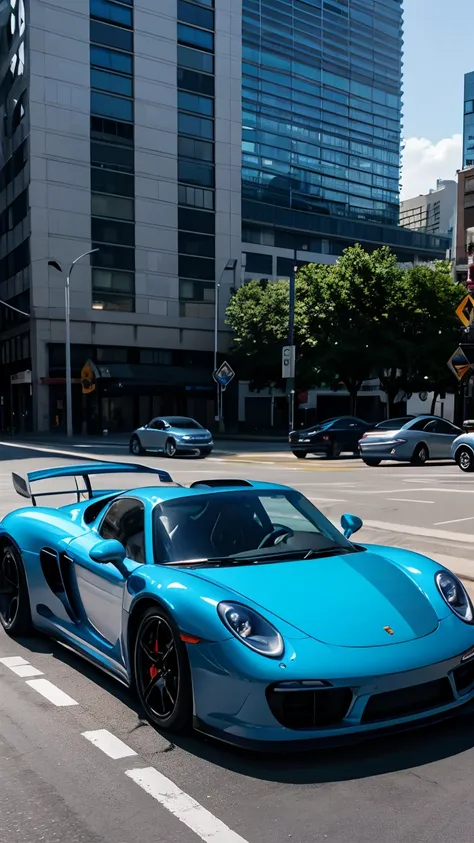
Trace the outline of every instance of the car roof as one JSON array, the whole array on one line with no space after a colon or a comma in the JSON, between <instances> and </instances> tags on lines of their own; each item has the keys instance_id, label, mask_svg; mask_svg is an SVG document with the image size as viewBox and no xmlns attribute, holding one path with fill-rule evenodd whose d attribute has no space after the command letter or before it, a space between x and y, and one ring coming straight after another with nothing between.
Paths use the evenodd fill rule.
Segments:
<instances>
[{"instance_id":1,"label":"car roof","mask_svg":"<svg viewBox=\"0 0 474 843\"><path fill-rule=\"evenodd\" d=\"M258 491L273 491L278 492L287 491L293 491L290 487L277 484L253 481L243 481L239 480L238 484L245 483L249 485L232 485L237 481L227 480L221 480L222 484L211 487L203 479L202 484L191 487L177 486L167 486L145 487L127 490L119 496L129 496L153 504L186 498L198 497L204 495L214 495L232 493L247 493Z\"/></svg>"}]
</instances>

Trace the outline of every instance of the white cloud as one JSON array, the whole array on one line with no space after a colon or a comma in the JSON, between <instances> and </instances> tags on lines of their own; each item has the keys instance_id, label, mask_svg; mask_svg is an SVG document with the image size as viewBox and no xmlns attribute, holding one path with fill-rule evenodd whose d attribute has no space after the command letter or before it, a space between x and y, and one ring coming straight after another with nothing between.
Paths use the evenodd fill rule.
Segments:
<instances>
[{"instance_id":1,"label":"white cloud","mask_svg":"<svg viewBox=\"0 0 474 843\"><path fill-rule=\"evenodd\" d=\"M457 170L462 167L462 134L456 134L451 137L443 139L437 143L432 143L429 139L412 137L405 140L405 147L402 160L402 188L401 199L411 198L428 192L430 188L435 188L437 179L455 179Z\"/></svg>"}]
</instances>

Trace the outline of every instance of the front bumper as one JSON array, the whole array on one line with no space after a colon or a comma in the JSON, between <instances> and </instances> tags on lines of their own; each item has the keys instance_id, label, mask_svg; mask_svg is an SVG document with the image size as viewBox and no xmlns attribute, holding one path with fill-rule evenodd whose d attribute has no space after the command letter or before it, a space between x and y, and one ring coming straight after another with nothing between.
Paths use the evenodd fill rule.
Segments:
<instances>
[{"instance_id":1,"label":"front bumper","mask_svg":"<svg viewBox=\"0 0 474 843\"><path fill-rule=\"evenodd\" d=\"M297 440L299 441L290 442L290 448L295 453L318 454L327 454L332 450L332 445L330 442L318 441L307 441Z\"/></svg>"},{"instance_id":2,"label":"front bumper","mask_svg":"<svg viewBox=\"0 0 474 843\"><path fill-rule=\"evenodd\" d=\"M268 750L290 746L302 748L358 742L384 734L423 726L430 722L450 717L474 705L474 629L452 616L441 621L437 631L423 639L396 645L370 648L331 647L307 638L286 642L284 661L276 662L257 655L234 639L218 643L188 647L193 676L195 728L230 744ZM294 718L290 727L278 720L269 701L269 688L319 680L326 682L334 690L350 689L350 701L346 710L337 722L297 727ZM302 694L302 690L288 691L283 693Z\"/></svg>"},{"instance_id":3,"label":"front bumper","mask_svg":"<svg viewBox=\"0 0 474 843\"><path fill-rule=\"evenodd\" d=\"M209 453L213 450L214 446L214 441L198 441L194 442L184 441L176 441L177 453L194 453L198 451L204 451Z\"/></svg>"}]
</instances>

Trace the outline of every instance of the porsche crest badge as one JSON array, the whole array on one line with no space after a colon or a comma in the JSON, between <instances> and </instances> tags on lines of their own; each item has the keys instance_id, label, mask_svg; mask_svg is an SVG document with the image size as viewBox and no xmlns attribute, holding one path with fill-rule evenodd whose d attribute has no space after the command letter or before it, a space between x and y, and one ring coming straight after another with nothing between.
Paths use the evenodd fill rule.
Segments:
<instances>
[{"instance_id":1,"label":"porsche crest badge","mask_svg":"<svg viewBox=\"0 0 474 843\"><path fill-rule=\"evenodd\" d=\"M389 626L385 626L384 629L384 631L388 634L392 636L394 635L394 630Z\"/></svg>"}]
</instances>

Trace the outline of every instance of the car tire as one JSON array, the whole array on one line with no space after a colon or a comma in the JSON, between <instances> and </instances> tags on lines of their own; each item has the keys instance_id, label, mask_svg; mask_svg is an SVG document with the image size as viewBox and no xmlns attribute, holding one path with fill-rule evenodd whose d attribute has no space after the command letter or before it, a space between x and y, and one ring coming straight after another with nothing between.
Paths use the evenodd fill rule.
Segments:
<instances>
[{"instance_id":1,"label":"car tire","mask_svg":"<svg viewBox=\"0 0 474 843\"><path fill-rule=\"evenodd\" d=\"M456 454L456 463L461 470L466 473L473 472L474 470L474 454L470 448L465 447L461 447Z\"/></svg>"},{"instance_id":2,"label":"car tire","mask_svg":"<svg viewBox=\"0 0 474 843\"><path fill-rule=\"evenodd\" d=\"M192 687L190 667L185 645L181 639L178 627L167 611L158 604L147 609L141 617L134 642L133 657L134 680L139 699L149 721L159 729L177 732L185 731L192 724Z\"/></svg>"},{"instance_id":3,"label":"car tire","mask_svg":"<svg viewBox=\"0 0 474 843\"><path fill-rule=\"evenodd\" d=\"M292 451L293 455L298 459L304 459L307 457L307 453L305 452L300 452Z\"/></svg>"},{"instance_id":4,"label":"car tire","mask_svg":"<svg viewBox=\"0 0 474 843\"><path fill-rule=\"evenodd\" d=\"M170 438L166 441L164 450L165 454L168 458L172 458L176 456L177 450L176 443L174 439Z\"/></svg>"},{"instance_id":5,"label":"car tire","mask_svg":"<svg viewBox=\"0 0 474 843\"><path fill-rule=\"evenodd\" d=\"M363 462L369 467L377 467L381 464L381 460L375 459L363 459Z\"/></svg>"},{"instance_id":6,"label":"car tire","mask_svg":"<svg viewBox=\"0 0 474 843\"><path fill-rule=\"evenodd\" d=\"M419 443L415 448L410 461L412 465L419 466L425 465L429 458L429 450L427 446L423 443Z\"/></svg>"},{"instance_id":7,"label":"car tire","mask_svg":"<svg viewBox=\"0 0 474 843\"><path fill-rule=\"evenodd\" d=\"M29 635L32 631L32 624L30 603L27 583L23 561L20 554L12 544L6 543L0 547L0 624L10 637L15 638Z\"/></svg>"},{"instance_id":8,"label":"car tire","mask_svg":"<svg viewBox=\"0 0 474 843\"><path fill-rule=\"evenodd\" d=\"M135 456L143 455L147 452L142 446L139 438L137 435L133 435L130 441L130 453Z\"/></svg>"}]
</instances>

